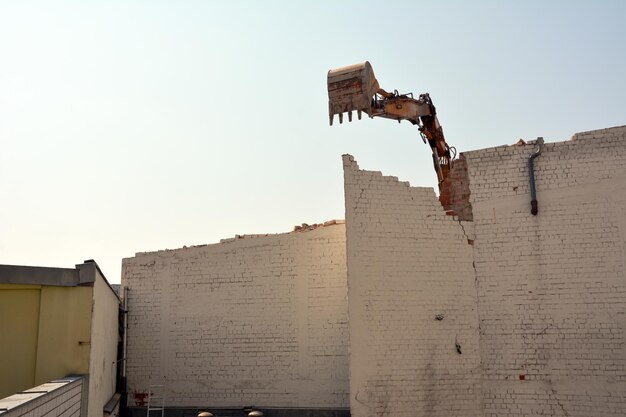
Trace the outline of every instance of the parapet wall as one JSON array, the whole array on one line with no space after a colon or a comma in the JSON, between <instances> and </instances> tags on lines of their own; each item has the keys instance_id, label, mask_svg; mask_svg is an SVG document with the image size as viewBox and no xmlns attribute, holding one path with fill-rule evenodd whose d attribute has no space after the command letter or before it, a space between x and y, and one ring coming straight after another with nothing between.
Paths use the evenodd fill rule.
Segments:
<instances>
[{"instance_id":1,"label":"parapet wall","mask_svg":"<svg viewBox=\"0 0 626 417\"><path fill-rule=\"evenodd\" d=\"M301 227L302 232L234 239L219 244L140 254L123 260L122 286L128 286L128 359L127 370L130 406L144 406L149 385L165 383L167 407L240 407L252 405L259 407L292 407L344 409L348 408L348 334L346 293L345 224L333 224L325 227Z\"/></svg>"},{"instance_id":2,"label":"parapet wall","mask_svg":"<svg viewBox=\"0 0 626 417\"><path fill-rule=\"evenodd\" d=\"M81 376L74 376L52 381L51 381L15 394L5 398L0 399L0 416L5 417L78 417L82 415L87 415L86 410L87 396L83 394L85 390L85 377Z\"/></svg>"},{"instance_id":3,"label":"parapet wall","mask_svg":"<svg viewBox=\"0 0 626 417\"><path fill-rule=\"evenodd\" d=\"M349 324L350 330L350 404L352 417L381 416L482 416L482 400L477 305L472 253L473 248L468 240L472 224L459 222L446 214L431 188L416 188L380 173L360 170L351 155L343 155L346 208Z\"/></svg>"}]
</instances>

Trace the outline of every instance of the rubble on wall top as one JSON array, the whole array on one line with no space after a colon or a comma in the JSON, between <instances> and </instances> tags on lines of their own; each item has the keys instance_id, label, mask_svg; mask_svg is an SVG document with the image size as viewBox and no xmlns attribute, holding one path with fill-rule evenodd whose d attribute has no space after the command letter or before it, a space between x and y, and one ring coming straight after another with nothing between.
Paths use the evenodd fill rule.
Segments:
<instances>
[{"instance_id":1,"label":"rubble on wall top","mask_svg":"<svg viewBox=\"0 0 626 417\"><path fill-rule=\"evenodd\" d=\"M301 232L305 232L317 229L317 228L330 226L338 224L344 224L346 220L330 220L323 223L315 224L310 225L306 223L301 223L303 224L294 226L293 233Z\"/></svg>"},{"instance_id":2,"label":"rubble on wall top","mask_svg":"<svg viewBox=\"0 0 626 417\"><path fill-rule=\"evenodd\" d=\"M588 131L578 132L571 136L570 140L575 141L579 139L596 139L599 137L624 134L626 131L626 125L621 125L607 128Z\"/></svg>"},{"instance_id":3,"label":"rubble on wall top","mask_svg":"<svg viewBox=\"0 0 626 417\"><path fill-rule=\"evenodd\" d=\"M319 228L331 226L339 224L344 224L346 220L340 220L334 219L321 223L317 223L311 224L303 223L300 225L296 225L291 232L281 233L255 234L236 235L232 238L221 239L219 243L224 243L231 242L237 240L243 239L263 237L280 235L282 234L299 233L311 231Z\"/></svg>"},{"instance_id":4,"label":"rubble on wall top","mask_svg":"<svg viewBox=\"0 0 626 417\"><path fill-rule=\"evenodd\" d=\"M293 230L288 232L276 233L254 234L246 234L240 235L238 234L231 238L220 239L218 243L205 244L186 246L181 247L183 248L167 249L154 251L140 252L135 253L135 256L153 253L167 252L211 246L232 242L244 239L250 239L283 235L308 232L321 228L329 227L331 226L345 224L345 220L341 219L335 219L320 223L309 224L305 223L294 226Z\"/></svg>"},{"instance_id":5,"label":"rubble on wall top","mask_svg":"<svg viewBox=\"0 0 626 417\"><path fill-rule=\"evenodd\" d=\"M553 146L570 141L585 140L594 140L609 137L619 137L625 134L626 130L626 125L612 127L575 133L566 141L559 141L547 143L545 144L549 146ZM473 149L461 152L459 154L471 154L479 152L491 153L506 152L506 150L516 146L534 146L536 142L536 139L526 140L520 138L518 141L512 144L507 144L483 148Z\"/></svg>"}]
</instances>

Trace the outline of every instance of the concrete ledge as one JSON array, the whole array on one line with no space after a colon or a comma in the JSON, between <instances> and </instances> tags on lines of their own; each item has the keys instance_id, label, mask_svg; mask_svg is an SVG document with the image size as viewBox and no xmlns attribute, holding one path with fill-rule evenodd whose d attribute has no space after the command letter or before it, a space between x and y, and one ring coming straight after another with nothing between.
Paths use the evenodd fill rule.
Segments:
<instances>
[{"instance_id":1,"label":"concrete ledge","mask_svg":"<svg viewBox=\"0 0 626 417\"><path fill-rule=\"evenodd\" d=\"M83 376L69 376L61 379L48 382L2 399L0 399L0 415L12 416L16 412L18 413L14 415L20 415L27 414L31 411L54 398L68 391L76 385L81 384Z\"/></svg>"},{"instance_id":2,"label":"concrete ledge","mask_svg":"<svg viewBox=\"0 0 626 417\"><path fill-rule=\"evenodd\" d=\"M9 265L0 265L0 283L5 284L24 284L41 285L64 286L74 286L78 285L79 279L78 271L75 269L64 268L44 267Z\"/></svg>"}]
</instances>

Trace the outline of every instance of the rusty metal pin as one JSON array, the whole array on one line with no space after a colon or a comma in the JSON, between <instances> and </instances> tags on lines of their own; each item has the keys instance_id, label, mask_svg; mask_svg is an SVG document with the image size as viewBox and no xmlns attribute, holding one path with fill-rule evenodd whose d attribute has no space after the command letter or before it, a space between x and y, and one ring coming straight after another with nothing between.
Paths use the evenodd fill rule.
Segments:
<instances>
[{"instance_id":1,"label":"rusty metal pin","mask_svg":"<svg viewBox=\"0 0 626 417\"><path fill-rule=\"evenodd\" d=\"M343 113L339 113L338 115L339 117L339 121L341 125L343 121Z\"/></svg>"},{"instance_id":2,"label":"rusty metal pin","mask_svg":"<svg viewBox=\"0 0 626 417\"><path fill-rule=\"evenodd\" d=\"M349 110L348 115L349 122L352 122L352 111L350 111Z\"/></svg>"}]
</instances>

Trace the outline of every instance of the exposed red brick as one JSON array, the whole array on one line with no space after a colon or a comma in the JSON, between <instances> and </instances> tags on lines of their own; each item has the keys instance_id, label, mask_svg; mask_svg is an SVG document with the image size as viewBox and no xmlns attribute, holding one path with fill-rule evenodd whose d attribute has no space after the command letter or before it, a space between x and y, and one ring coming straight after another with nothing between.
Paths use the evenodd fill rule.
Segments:
<instances>
[{"instance_id":1,"label":"exposed red brick","mask_svg":"<svg viewBox=\"0 0 626 417\"><path fill-rule=\"evenodd\" d=\"M453 166L442 185L439 199L447 214L457 216L461 221L473 221L472 208L469 199L470 194L469 179L467 168L467 163L462 153L459 158L453 162Z\"/></svg>"}]
</instances>

